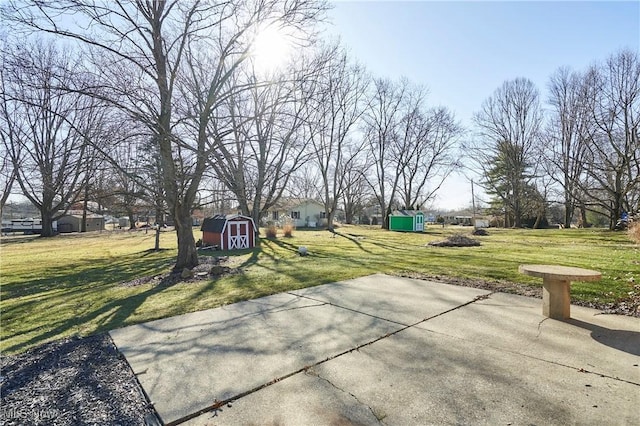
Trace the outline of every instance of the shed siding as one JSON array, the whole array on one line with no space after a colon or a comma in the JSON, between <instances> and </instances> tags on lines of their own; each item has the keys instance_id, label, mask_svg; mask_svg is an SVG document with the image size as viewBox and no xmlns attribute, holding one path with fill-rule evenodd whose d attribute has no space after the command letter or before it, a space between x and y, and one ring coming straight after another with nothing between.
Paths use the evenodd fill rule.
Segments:
<instances>
[{"instance_id":1,"label":"shed siding","mask_svg":"<svg viewBox=\"0 0 640 426\"><path fill-rule=\"evenodd\" d=\"M389 226L390 230L399 231L414 231L414 218L411 216L389 216Z\"/></svg>"},{"instance_id":2,"label":"shed siding","mask_svg":"<svg viewBox=\"0 0 640 426\"><path fill-rule=\"evenodd\" d=\"M213 245L220 246L221 244L221 234L219 233L210 232L204 231L203 234L203 243L207 245Z\"/></svg>"}]
</instances>

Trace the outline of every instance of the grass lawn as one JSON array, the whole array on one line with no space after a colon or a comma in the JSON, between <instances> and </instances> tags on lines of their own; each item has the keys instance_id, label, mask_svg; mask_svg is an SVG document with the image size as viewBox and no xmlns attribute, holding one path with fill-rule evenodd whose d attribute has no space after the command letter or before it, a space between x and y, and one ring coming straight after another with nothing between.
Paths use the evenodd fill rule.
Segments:
<instances>
[{"instance_id":1,"label":"grass lawn","mask_svg":"<svg viewBox=\"0 0 640 426\"><path fill-rule=\"evenodd\" d=\"M457 232L470 233L470 228L430 226L423 234L396 233L367 227L343 226L335 237L326 231L296 230L292 238L263 239L259 248L237 252L207 252L211 255L229 255L231 266L240 267L242 273L211 280L164 286L151 283L128 288L119 284L139 277L160 274L170 270L176 251L175 233L162 233L162 251L152 252L154 237L153 232L109 232L58 236L51 239L32 237L2 239L0 243L1 351L14 354L47 341L73 335L88 335L154 319L200 310L289 290L362 276L378 272L389 273L412 271L433 275L510 281L540 286L542 280L518 274L518 265L524 263L552 263L598 270L604 275L602 281L572 284L572 299L585 301L615 302L634 290L630 277L640 282L640 246L632 244L624 233L589 229L510 230L490 229L489 236L477 237L482 243L481 247L458 248L437 248L424 245ZM297 256L297 247L308 246L310 256ZM193 230L199 239L200 230Z\"/></svg>"}]
</instances>

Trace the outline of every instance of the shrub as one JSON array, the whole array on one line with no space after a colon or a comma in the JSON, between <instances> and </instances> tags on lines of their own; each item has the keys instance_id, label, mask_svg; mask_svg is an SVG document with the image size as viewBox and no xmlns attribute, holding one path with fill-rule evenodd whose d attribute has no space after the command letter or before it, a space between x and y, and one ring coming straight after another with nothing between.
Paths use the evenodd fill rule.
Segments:
<instances>
[{"instance_id":1,"label":"shrub","mask_svg":"<svg viewBox=\"0 0 640 426\"><path fill-rule=\"evenodd\" d=\"M294 228L293 224L289 223L287 223L283 225L283 232L285 237L290 238L292 237L292 235Z\"/></svg>"},{"instance_id":2,"label":"shrub","mask_svg":"<svg viewBox=\"0 0 640 426\"><path fill-rule=\"evenodd\" d=\"M636 221L630 224L628 230L628 234L631 240L639 244L640 244L640 222Z\"/></svg>"},{"instance_id":3,"label":"shrub","mask_svg":"<svg viewBox=\"0 0 640 426\"><path fill-rule=\"evenodd\" d=\"M277 236L277 227L274 225L270 225L267 227L266 234L267 238L271 239L275 239Z\"/></svg>"}]
</instances>

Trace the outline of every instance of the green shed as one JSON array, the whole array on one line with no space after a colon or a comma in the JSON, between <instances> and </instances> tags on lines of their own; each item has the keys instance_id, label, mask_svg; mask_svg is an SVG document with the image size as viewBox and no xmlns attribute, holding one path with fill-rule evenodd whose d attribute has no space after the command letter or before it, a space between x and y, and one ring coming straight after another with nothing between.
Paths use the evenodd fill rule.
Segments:
<instances>
[{"instance_id":1,"label":"green shed","mask_svg":"<svg viewBox=\"0 0 640 426\"><path fill-rule=\"evenodd\" d=\"M422 211L406 210L401 210L395 212L389 216L389 229L393 231L410 232L424 232L424 215Z\"/></svg>"}]
</instances>

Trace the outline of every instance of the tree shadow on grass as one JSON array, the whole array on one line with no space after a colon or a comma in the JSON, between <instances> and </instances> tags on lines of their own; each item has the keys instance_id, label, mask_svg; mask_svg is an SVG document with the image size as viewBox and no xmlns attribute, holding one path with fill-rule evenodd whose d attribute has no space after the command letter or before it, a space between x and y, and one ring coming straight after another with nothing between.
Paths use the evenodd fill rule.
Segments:
<instances>
[{"instance_id":1,"label":"tree shadow on grass","mask_svg":"<svg viewBox=\"0 0 640 426\"><path fill-rule=\"evenodd\" d=\"M99 266L95 266L96 260L81 260L51 269L46 277L3 286L3 339L7 340L22 334L33 334L30 338L3 348L8 352L18 351L35 344L66 335L75 334L87 324L96 324L95 332L122 327L136 310L150 297L163 291L173 285L171 280L162 280L143 291L132 294L130 288L123 297L117 289L121 283L135 277L164 273L170 267L172 259L165 257L150 259L139 253L133 253L103 263ZM23 318L25 312L34 319L29 322ZM47 313L53 319L48 322L40 318L46 318ZM34 312L43 312L40 317L35 316Z\"/></svg>"}]
</instances>

